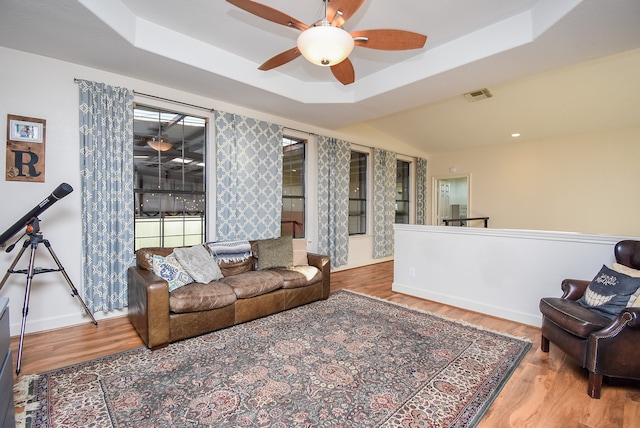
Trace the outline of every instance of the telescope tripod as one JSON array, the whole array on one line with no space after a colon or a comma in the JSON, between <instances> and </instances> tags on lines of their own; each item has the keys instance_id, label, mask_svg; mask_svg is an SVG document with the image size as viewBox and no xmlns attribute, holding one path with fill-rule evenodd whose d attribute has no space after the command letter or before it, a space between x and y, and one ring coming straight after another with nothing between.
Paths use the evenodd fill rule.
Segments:
<instances>
[{"instance_id":1,"label":"telescope tripod","mask_svg":"<svg viewBox=\"0 0 640 428\"><path fill-rule=\"evenodd\" d=\"M27 274L25 293L22 314L22 320L19 343L16 370L16 374L20 374L23 347L23 343L30 296L32 279L37 274L53 272L61 272L69 286L72 292L72 296L77 298L86 313L91 319L94 325L99 325L81 297L52 248L48 240L43 238L42 233L39 232L39 221L36 216L30 223L25 234L30 237L24 241L22 248L8 270L0 283L1 290L10 274L15 273ZM35 257L38 245L42 243L46 247L56 264L58 268L38 268L34 267ZM31 248L29 264L27 269L23 269L13 270L22 256L29 247ZM12 246L6 250L9 251L14 247Z\"/></svg>"}]
</instances>

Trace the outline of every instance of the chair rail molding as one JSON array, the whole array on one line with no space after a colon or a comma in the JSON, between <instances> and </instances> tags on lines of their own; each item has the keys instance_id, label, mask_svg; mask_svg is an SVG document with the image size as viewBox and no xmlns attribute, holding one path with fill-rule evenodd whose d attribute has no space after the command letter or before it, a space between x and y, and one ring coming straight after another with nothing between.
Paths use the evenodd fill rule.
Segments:
<instances>
[{"instance_id":1,"label":"chair rail molding","mask_svg":"<svg viewBox=\"0 0 640 428\"><path fill-rule=\"evenodd\" d=\"M395 224L394 228L395 236L394 275L392 290L398 292L518 322L539 327L542 319L538 306L541 297L562 296L560 285L564 278L591 280L604 264L610 267L614 261L613 248L619 240L640 238L632 237L549 231L433 226L405 225Z\"/></svg>"}]
</instances>

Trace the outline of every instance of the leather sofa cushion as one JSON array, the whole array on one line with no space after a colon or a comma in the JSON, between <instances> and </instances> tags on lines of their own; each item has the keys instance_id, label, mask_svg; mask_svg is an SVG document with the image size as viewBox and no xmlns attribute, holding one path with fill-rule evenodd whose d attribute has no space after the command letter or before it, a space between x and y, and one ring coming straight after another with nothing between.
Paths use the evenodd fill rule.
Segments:
<instances>
[{"instance_id":1,"label":"leather sofa cushion","mask_svg":"<svg viewBox=\"0 0 640 428\"><path fill-rule=\"evenodd\" d=\"M137 264L140 268L148 270L153 272L153 255L159 255L163 257L169 256L173 251L172 247L151 247L147 248L143 248L136 251L136 260Z\"/></svg>"},{"instance_id":2,"label":"leather sofa cushion","mask_svg":"<svg viewBox=\"0 0 640 428\"><path fill-rule=\"evenodd\" d=\"M174 249L173 247L151 247L147 248L142 248L136 251L136 262L139 267L148 270L152 270L152 259L154 254L160 255L165 257L172 253ZM254 270L255 262L255 257L250 257L251 258L242 261L222 262L218 264L223 275L224 276L230 276Z\"/></svg>"},{"instance_id":3,"label":"leather sofa cushion","mask_svg":"<svg viewBox=\"0 0 640 428\"><path fill-rule=\"evenodd\" d=\"M236 300L236 296L233 290L229 286L217 281L208 284L196 283L188 284L169 293L169 301L170 311L177 313L185 313L209 310L224 307L233 304Z\"/></svg>"},{"instance_id":4,"label":"leather sofa cushion","mask_svg":"<svg viewBox=\"0 0 640 428\"><path fill-rule=\"evenodd\" d=\"M255 261L253 257L249 257L251 258L242 261L220 262L219 264L222 274L225 277L236 275L254 270L254 265Z\"/></svg>"},{"instance_id":5,"label":"leather sofa cushion","mask_svg":"<svg viewBox=\"0 0 640 428\"><path fill-rule=\"evenodd\" d=\"M600 330L609 325L611 321L606 318L601 316L590 310L581 306L572 300L557 298L542 298L539 305L541 313L548 319L566 331L580 337L587 338L592 332Z\"/></svg>"},{"instance_id":6,"label":"leather sofa cushion","mask_svg":"<svg viewBox=\"0 0 640 428\"><path fill-rule=\"evenodd\" d=\"M265 271L253 271L226 277L219 281L231 287L238 298L243 299L252 297L267 293L282 287L283 283L283 277L275 272L267 270Z\"/></svg>"},{"instance_id":7,"label":"leather sofa cushion","mask_svg":"<svg viewBox=\"0 0 640 428\"><path fill-rule=\"evenodd\" d=\"M269 270L276 272L283 277L283 283L282 288L287 289L297 288L311 285L321 281L322 279L322 274L320 270L313 266L308 266L295 266L291 268L275 268Z\"/></svg>"}]
</instances>

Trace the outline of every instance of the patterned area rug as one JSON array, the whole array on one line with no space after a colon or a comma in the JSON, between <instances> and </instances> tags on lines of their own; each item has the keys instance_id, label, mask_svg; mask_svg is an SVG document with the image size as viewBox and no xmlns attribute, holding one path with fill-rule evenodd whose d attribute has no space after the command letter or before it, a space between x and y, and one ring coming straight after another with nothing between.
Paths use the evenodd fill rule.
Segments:
<instances>
[{"instance_id":1,"label":"patterned area rug","mask_svg":"<svg viewBox=\"0 0 640 428\"><path fill-rule=\"evenodd\" d=\"M507 336L351 292L339 291L328 299L196 338L183 341L154 352L142 348L53 371L26 380L31 395L28 399L25 426L76 427L185 427L208 426L239 427L468 427L476 425L531 345L529 341Z\"/></svg>"}]
</instances>

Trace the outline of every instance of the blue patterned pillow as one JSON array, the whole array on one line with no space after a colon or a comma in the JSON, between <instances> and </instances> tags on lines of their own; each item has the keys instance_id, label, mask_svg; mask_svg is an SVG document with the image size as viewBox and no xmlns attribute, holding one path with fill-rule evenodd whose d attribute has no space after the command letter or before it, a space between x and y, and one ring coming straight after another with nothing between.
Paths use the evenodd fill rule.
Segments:
<instances>
[{"instance_id":1,"label":"blue patterned pillow","mask_svg":"<svg viewBox=\"0 0 640 428\"><path fill-rule=\"evenodd\" d=\"M591 282L584 294L581 298L577 300L578 304L599 314L600 315L612 320L626 307L635 301L636 296L634 295L640 287L640 278L635 278L613 270L603 265L601 270Z\"/></svg>"},{"instance_id":2,"label":"blue patterned pillow","mask_svg":"<svg viewBox=\"0 0 640 428\"><path fill-rule=\"evenodd\" d=\"M192 277L187 273L172 253L166 257L158 255L153 255L153 272L158 276L167 281L169 288L169 292L181 287L194 281Z\"/></svg>"}]
</instances>

